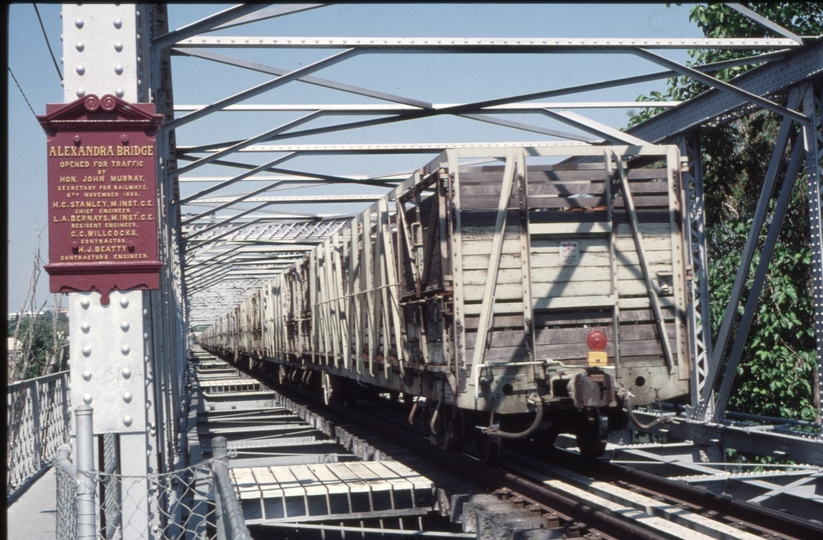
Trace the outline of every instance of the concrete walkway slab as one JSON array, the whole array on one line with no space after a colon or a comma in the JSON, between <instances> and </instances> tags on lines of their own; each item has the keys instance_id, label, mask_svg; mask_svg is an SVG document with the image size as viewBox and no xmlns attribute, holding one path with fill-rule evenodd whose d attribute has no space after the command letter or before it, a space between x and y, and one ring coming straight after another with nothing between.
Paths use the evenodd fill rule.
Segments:
<instances>
[{"instance_id":1,"label":"concrete walkway slab","mask_svg":"<svg viewBox=\"0 0 823 540\"><path fill-rule=\"evenodd\" d=\"M56 475L54 468L50 468L7 508L7 538L11 540L54 540L56 536Z\"/></svg>"}]
</instances>

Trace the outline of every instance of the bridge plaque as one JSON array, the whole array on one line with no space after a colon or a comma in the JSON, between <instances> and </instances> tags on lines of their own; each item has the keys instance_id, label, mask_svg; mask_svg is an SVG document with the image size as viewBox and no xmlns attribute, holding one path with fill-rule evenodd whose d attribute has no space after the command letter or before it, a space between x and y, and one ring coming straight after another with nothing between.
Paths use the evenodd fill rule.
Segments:
<instances>
[{"instance_id":1,"label":"bridge plaque","mask_svg":"<svg viewBox=\"0 0 823 540\"><path fill-rule=\"evenodd\" d=\"M146 290L159 289L158 226L155 135L164 117L154 114L154 105L128 103L114 96L90 95L68 104L48 104L46 115L37 117L48 136L49 263L44 267L50 276L50 292L97 291L101 293L101 304L108 304L110 290Z\"/></svg>"}]
</instances>

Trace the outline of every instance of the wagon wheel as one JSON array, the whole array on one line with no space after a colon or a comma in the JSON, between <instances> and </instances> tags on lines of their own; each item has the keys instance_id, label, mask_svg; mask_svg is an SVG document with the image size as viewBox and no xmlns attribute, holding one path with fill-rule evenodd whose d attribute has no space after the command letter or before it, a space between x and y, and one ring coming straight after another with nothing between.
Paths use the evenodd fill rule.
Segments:
<instances>
[{"instance_id":1,"label":"wagon wheel","mask_svg":"<svg viewBox=\"0 0 823 540\"><path fill-rule=\"evenodd\" d=\"M445 414L443 420L444 424L442 437L438 437L438 447L447 450L460 452L463 448L465 437L464 423L462 413L455 407L446 405L444 412Z\"/></svg>"},{"instance_id":2,"label":"wagon wheel","mask_svg":"<svg viewBox=\"0 0 823 540\"><path fill-rule=\"evenodd\" d=\"M329 376L328 372L322 371L322 383L321 385L324 404L328 406L332 400L334 390L330 375Z\"/></svg>"},{"instance_id":3,"label":"wagon wheel","mask_svg":"<svg viewBox=\"0 0 823 540\"><path fill-rule=\"evenodd\" d=\"M577 444L581 455L588 458L597 458L603 455L606 448L608 437L608 417L596 411L592 411L586 416L584 422L584 427L576 435Z\"/></svg>"},{"instance_id":4,"label":"wagon wheel","mask_svg":"<svg viewBox=\"0 0 823 540\"><path fill-rule=\"evenodd\" d=\"M475 438L475 442L478 458L481 463L489 465L493 465L497 463L500 456L501 448L501 437L491 436L476 429Z\"/></svg>"}]
</instances>

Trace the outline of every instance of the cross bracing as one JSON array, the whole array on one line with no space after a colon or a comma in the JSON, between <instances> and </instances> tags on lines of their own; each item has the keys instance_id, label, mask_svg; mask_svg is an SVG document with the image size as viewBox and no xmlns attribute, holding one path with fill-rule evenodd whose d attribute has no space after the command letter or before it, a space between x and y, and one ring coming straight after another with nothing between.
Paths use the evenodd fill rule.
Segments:
<instances>
[{"instance_id":1,"label":"cross bracing","mask_svg":"<svg viewBox=\"0 0 823 540\"><path fill-rule=\"evenodd\" d=\"M351 36L345 23L358 8L348 6L301 5L273 7L238 6L153 39L155 45L171 52L174 69L207 69L226 85L214 87L208 102L185 95L185 82L176 79L175 96L174 119L163 128L176 134L178 168L169 172L180 192L173 204L178 211L190 316L204 324L226 312L274 273L282 272L353 216L444 149L527 145L569 147L605 144L676 143L687 163L695 272L707 269L698 132L764 108L775 113L804 134L801 140L807 168L820 165L820 119L813 113L815 99L819 101L823 46L815 36L798 36L738 5L731 6L763 27L762 37L710 39L695 37L641 35L645 29L627 22L619 35L593 38L546 35L517 36L503 23L493 37L421 31L409 36L409 28L430 28L425 24L385 25L385 35L373 31ZM707 306L709 290L696 288L694 324L702 329L694 348L697 363L692 417L721 419L710 410L725 352L712 348ZM681 75L703 83L712 89L686 102L631 101L646 85ZM685 49L727 49L741 52L744 57L703 66L686 65ZM650 120L625 131L625 110L665 109ZM338 14L335 32L298 23L329 10ZM556 59L572 56L588 72L581 78L556 71ZM715 73L732 65L752 68L729 83L714 78ZM552 5L530 6L530 16L552 18ZM433 8L419 6L421 20L437 21ZM817 308L817 336L823 336L823 307ZM379 79L362 77L370 68L382 71ZM466 5L461 23L472 20L472 7ZM815 276L820 275L821 257L815 250ZM789 100L791 88L803 95L799 100ZM783 141L787 152L797 143Z\"/></svg>"}]
</instances>

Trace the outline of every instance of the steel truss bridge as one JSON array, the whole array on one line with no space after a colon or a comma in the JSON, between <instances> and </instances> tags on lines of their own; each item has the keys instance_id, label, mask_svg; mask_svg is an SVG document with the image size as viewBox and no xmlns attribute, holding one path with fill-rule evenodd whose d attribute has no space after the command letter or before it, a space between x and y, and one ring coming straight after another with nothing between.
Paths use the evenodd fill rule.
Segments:
<instances>
[{"instance_id":1,"label":"steel truss bridge","mask_svg":"<svg viewBox=\"0 0 823 540\"><path fill-rule=\"evenodd\" d=\"M725 448L823 466L820 393L823 358L823 238L821 234L821 169L823 165L823 40L797 35L734 3L731 7L761 26L765 37L708 39L631 36L620 38L428 35L425 29L406 36L346 36L345 18L363 7L314 4L233 6L177 28L170 27L166 4L64 4L62 13L65 102L107 93L131 102L152 103L166 119L157 136L158 206L162 268L160 290L113 292L109 306L101 306L98 293L70 293L71 407L87 404L94 409L94 432L118 450L104 453L124 476L166 472L187 466L187 353L193 332L226 312L412 173L413 169L449 148L521 145L677 144L687 170L693 286L694 364L690 404L676 422L655 428L693 445L706 462L723 461ZM726 408L793 185L803 182L808 194L813 277L814 326L818 366L812 382L817 420L805 423L764 417L745 418ZM717 339L712 339L700 133L760 110L772 111L783 120ZM633 58L620 77L567 87L561 75L519 85L517 69L561 56L584 54L608 63L627 55ZM677 76L689 77L711 88L687 102L610 102L591 99L598 92ZM271 35L271 29L318 10L336 10L339 35ZM625 131L590 118L603 108L664 108L654 118ZM671 49L725 49L745 52L738 60L691 67L667 58ZM408 64L407 79L387 80L376 89L356 86L356 70ZM492 95L482 87L484 76L505 79L506 94ZM727 83L714 77L718 71L735 65L752 68ZM193 88L208 85L209 103L185 103ZM402 92L406 88L435 88L439 103ZM487 68L480 73L459 70L459 61L468 58ZM412 72L421 57L433 61L425 73ZM774 490L802 489L816 475ZM553 5L534 5L530 8L549 16ZM110 385L110 373L120 374L120 386ZM464 5L465 17L472 18L472 6ZM134 497L137 510L149 503ZM148 537L151 517L142 532Z\"/></svg>"}]
</instances>

